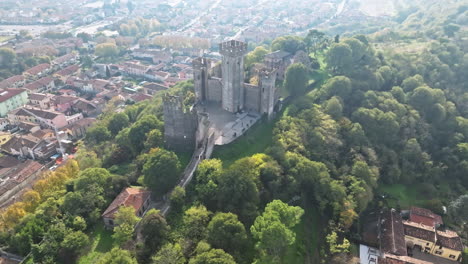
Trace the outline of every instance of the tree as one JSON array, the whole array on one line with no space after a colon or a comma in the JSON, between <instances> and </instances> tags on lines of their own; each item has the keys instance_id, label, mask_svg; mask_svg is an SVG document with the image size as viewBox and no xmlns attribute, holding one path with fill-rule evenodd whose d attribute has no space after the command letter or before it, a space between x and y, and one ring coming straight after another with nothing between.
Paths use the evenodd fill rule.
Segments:
<instances>
[{"instance_id":1,"label":"tree","mask_svg":"<svg viewBox=\"0 0 468 264\"><path fill-rule=\"evenodd\" d=\"M218 181L223 171L222 161L218 159L211 159L207 160L203 160L199 165L195 173L195 182L196 180L195 188L198 199L206 206L213 211L216 207L216 202L217 204L216 196L218 185Z\"/></svg>"},{"instance_id":2,"label":"tree","mask_svg":"<svg viewBox=\"0 0 468 264\"><path fill-rule=\"evenodd\" d=\"M254 50L246 55L245 60L245 67L248 68L254 64L255 63L259 63L263 61L265 55L268 54L268 50L263 46L257 46Z\"/></svg>"},{"instance_id":3,"label":"tree","mask_svg":"<svg viewBox=\"0 0 468 264\"><path fill-rule=\"evenodd\" d=\"M144 148L145 139L147 138L147 133L154 129L162 129L162 124L156 117L152 115L145 115L139 119L135 124L133 124L128 132L128 139L134 153L136 155L141 152Z\"/></svg>"},{"instance_id":4,"label":"tree","mask_svg":"<svg viewBox=\"0 0 468 264\"><path fill-rule=\"evenodd\" d=\"M190 260L188 264L236 264L233 257L221 249L212 249L210 250L197 255Z\"/></svg>"},{"instance_id":5,"label":"tree","mask_svg":"<svg viewBox=\"0 0 468 264\"><path fill-rule=\"evenodd\" d=\"M197 242L206 238L207 232L207 226L210 220L211 212L207 210L205 206L201 205L199 206L194 206L185 211L183 218L185 236L190 239Z\"/></svg>"},{"instance_id":6,"label":"tree","mask_svg":"<svg viewBox=\"0 0 468 264\"><path fill-rule=\"evenodd\" d=\"M81 231L76 231L67 234L64 239L61 243L61 248L65 250L66 251L66 255L72 258L73 259L76 257L85 250L87 245L89 245L89 240L88 236Z\"/></svg>"},{"instance_id":7,"label":"tree","mask_svg":"<svg viewBox=\"0 0 468 264\"><path fill-rule=\"evenodd\" d=\"M300 219L304 212L304 210L298 207L289 206L279 200L274 200L265 207L264 213L256 218L254 223L250 228L252 235L257 242L256 246L260 251L262 258L268 260L273 263L278 263L281 256L283 256L287 247L293 244L295 240L295 235L292 228L300 222Z\"/></svg>"},{"instance_id":8,"label":"tree","mask_svg":"<svg viewBox=\"0 0 468 264\"><path fill-rule=\"evenodd\" d=\"M141 234L144 240L145 248L152 252L156 250L164 243L168 236L170 228L167 223L164 217L155 209L150 209L146 214L141 221Z\"/></svg>"},{"instance_id":9,"label":"tree","mask_svg":"<svg viewBox=\"0 0 468 264\"><path fill-rule=\"evenodd\" d=\"M466 219L468 219L468 195L461 195L455 200L450 203L448 210L450 216L456 221L460 221L461 223L465 222L466 225Z\"/></svg>"},{"instance_id":10,"label":"tree","mask_svg":"<svg viewBox=\"0 0 468 264\"><path fill-rule=\"evenodd\" d=\"M334 43L328 51L326 56L326 60L327 66L330 70L330 71L336 75L346 74L351 68L352 66L353 57L351 48L347 44L341 43Z\"/></svg>"},{"instance_id":11,"label":"tree","mask_svg":"<svg viewBox=\"0 0 468 264\"><path fill-rule=\"evenodd\" d=\"M133 235L134 229L135 224L140 220L135 214L135 209L131 206L121 206L115 215L115 222L117 226L114 228L114 232L113 237L118 245L122 245L131 239Z\"/></svg>"},{"instance_id":12,"label":"tree","mask_svg":"<svg viewBox=\"0 0 468 264\"><path fill-rule=\"evenodd\" d=\"M150 188L153 192L159 195L164 195L176 185L180 177L181 167L179 160L176 154L173 152L162 149L158 149L158 150L151 154L149 156L143 167L143 180L144 184Z\"/></svg>"},{"instance_id":13,"label":"tree","mask_svg":"<svg viewBox=\"0 0 468 264\"><path fill-rule=\"evenodd\" d=\"M294 96L302 95L306 91L307 87L308 79L308 70L303 64L297 63L291 65L287 68L284 83L284 87Z\"/></svg>"},{"instance_id":14,"label":"tree","mask_svg":"<svg viewBox=\"0 0 468 264\"><path fill-rule=\"evenodd\" d=\"M152 264L185 264L186 262L181 246L178 244L165 244L152 259Z\"/></svg>"},{"instance_id":15,"label":"tree","mask_svg":"<svg viewBox=\"0 0 468 264\"><path fill-rule=\"evenodd\" d=\"M307 46L309 54L311 52L313 52L315 55L326 38L324 33L314 29L312 29L311 31L310 29L304 40Z\"/></svg>"},{"instance_id":16,"label":"tree","mask_svg":"<svg viewBox=\"0 0 468 264\"><path fill-rule=\"evenodd\" d=\"M131 256L130 252L126 250L123 250L118 248L114 248L109 252L107 252L104 256L100 258L97 264L137 264L137 262L135 258Z\"/></svg>"},{"instance_id":17,"label":"tree","mask_svg":"<svg viewBox=\"0 0 468 264\"><path fill-rule=\"evenodd\" d=\"M245 249L248 242L247 236L244 225L239 221L237 215L230 213L217 213L210 222L208 226L208 238L207 240L213 247L222 249L234 256L239 257L243 255L243 250Z\"/></svg>"},{"instance_id":18,"label":"tree","mask_svg":"<svg viewBox=\"0 0 468 264\"><path fill-rule=\"evenodd\" d=\"M95 55L99 57L108 58L113 58L117 57L118 53L118 47L113 43L102 43L97 45L96 46L95 51Z\"/></svg>"},{"instance_id":19,"label":"tree","mask_svg":"<svg viewBox=\"0 0 468 264\"><path fill-rule=\"evenodd\" d=\"M350 242L345 238L343 238L343 242L342 244L338 244L338 236L336 232L334 231L331 232L331 233L326 236L326 240L329 246L329 250L331 254L344 253L345 253L349 252Z\"/></svg>"},{"instance_id":20,"label":"tree","mask_svg":"<svg viewBox=\"0 0 468 264\"><path fill-rule=\"evenodd\" d=\"M164 142L164 138L162 132L158 129L154 129L149 132L148 132L146 141L144 145L145 145L145 149L149 150L149 149L162 147Z\"/></svg>"},{"instance_id":21,"label":"tree","mask_svg":"<svg viewBox=\"0 0 468 264\"><path fill-rule=\"evenodd\" d=\"M335 96L325 102L325 112L330 115L335 119L339 119L342 117L343 113L343 107L338 97Z\"/></svg>"},{"instance_id":22,"label":"tree","mask_svg":"<svg viewBox=\"0 0 468 264\"><path fill-rule=\"evenodd\" d=\"M109 130L114 136L118 134L122 129L126 127L130 124L128 116L124 113L120 112L122 113L116 113L111 116L108 123L108 126L107 126Z\"/></svg>"},{"instance_id":23,"label":"tree","mask_svg":"<svg viewBox=\"0 0 468 264\"><path fill-rule=\"evenodd\" d=\"M14 50L10 48L4 47L2 48L0 48L0 68L6 68L11 67L16 58L16 54Z\"/></svg>"},{"instance_id":24,"label":"tree","mask_svg":"<svg viewBox=\"0 0 468 264\"><path fill-rule=\"evenodd\" d=\"M174 210L179 211L182 209L186 197L186 193L184 188L177 185L171 193L170 197L171 205Z\"/></svg>"},{"instance_id":25,"label":"tree","mask_svg":"<svg viewBox=\"0 0 468 264\"><path fill-rule=\"evenodd\" d=\"M276 51L281 50L294 54L298 51L300 50L304 50L305 52L305 46L306 46L302 38L297 36L282 36L284 37L279 37L272 41L271 47L272 51Z\"/></svg>"},{"instance_id":26,"label":"tree","mask_svg":"<svg viewBox=\"0 0 468 264\"><path fill-rule=\"evenodd\" d=\"M97 168L101 167L101 160L100 160L95 152L86 148L85 146L80 145L77 152L76 153L75 157L78 162L80 169L83 170L90 168Z\"/></svg>"},{"instance_id":27,"label":"tree","mask_svg":"<svg viewBox=\"0 0 468 264\"><path fill-rule=\"evenodd\" d=\"M86 140L92 144L98 144L110 139L111 135L108 129L104 125L100 124L90 127L86 133Z\"/></svg>"}]
</instances>

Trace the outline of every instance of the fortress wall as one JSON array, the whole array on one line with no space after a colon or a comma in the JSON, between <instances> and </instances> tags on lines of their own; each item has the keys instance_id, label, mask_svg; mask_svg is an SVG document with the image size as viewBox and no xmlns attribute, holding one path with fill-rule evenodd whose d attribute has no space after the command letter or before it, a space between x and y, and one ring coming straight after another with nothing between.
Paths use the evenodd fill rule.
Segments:
<instances>
[{"instance_id":1,"label":"fortress wall","mask_svg":"<svg viewBox=\"0 0 468 264\"><path fill-rule=\"evenodd\" d=\"M208 80L208 95L207 99L208 101L221 102L222 98L222 84L221 79L217 78L212 78Z\"/></svg>"},{"instance_id":2,"label":"fortress wall","mask_svg":"<svg viewBox=\"0 0 468 264\"><path fill-rule=\"evenodd\" d=\"M258 86L248 84L244 84L245 94L245 103L244 108L249 111L253 111L260 112L260 104L259 106L260 98L260 91Z\"/></svg>"}]
</instances>

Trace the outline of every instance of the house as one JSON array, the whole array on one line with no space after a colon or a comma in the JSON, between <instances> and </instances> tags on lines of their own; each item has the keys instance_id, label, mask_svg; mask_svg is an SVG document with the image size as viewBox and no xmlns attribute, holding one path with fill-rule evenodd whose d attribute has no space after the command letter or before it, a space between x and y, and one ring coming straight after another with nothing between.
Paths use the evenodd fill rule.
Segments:
<instances>
[{"instance_id":1,"label":"house","mask_svg":"<svg viewBox=\"0 0 468 264\"><path fill-rule=\"evenodd\" d=\"M40 64L33 67L25 71L23 74L27 79L36 79L40 77L42 77L49 73L49 72L51 69L51 65L47 63L43 63L45 64Z\"/></svg>"},{"instance_id":2,"label":"house","mask_svg":"<svg viewBox=\"0 0 468 264\"><path fill-rule=\"evenodd\" d=\"M72 124L65 127L67 129L68 133L68 137L74 140L77 140L83 138L86 134L86 133L90 126L96 122L96 118L83 118Z\"/></svg>"},{"instance_id":3,"label":"house","mask_svg":"<svg viewBox=\"0 0 468 264\"><path fill-rule=\"evenodd\" d=\"M405 221L403 222L405 234L405 240L410 248L418 247L419 251L423 251L426 253L431 253L432 249L433 249L436 242L436 230L434 226L426 226L426 225L409 221Z\"/></svg>"},{"instance_id":4,"label":"house","mask_svg":"<svg viewBox=\"0 0 468 264\"><path fill-rule=\"evenodd\" d=\"M59 112L65 113L70 111L72 107L72 105L80 99L79 97L70 96L62 95L57 95L59 96L54 96L51 100L52 103L55 110Z\"/></svg>"},{"instance_id":5,"label":"house","mask_svg":"<svg viewBox=\"0 0 468 264\"><path fill-rule=\"evenodd\" d=\"M60 68L63 68L69 65L77 63L78 59L78 55L76 53L72 52L57 58L52 61L51 64Z\"/></svg>"},{"instance_id":6,"label":"house","mask_svg":"<svg viewBox=\"0 0 468 264\"><path fill-rule=\"evenodd\" d=\"M25 84L25 80L24 76L20 75L15 75L0 82L0 89L11 88L17 88L21 87Z\"/></svg>"},{"instance_id":7,"label":"house","mask_svg":"<svg viewBox=\"0 0 468 264\"><path fill-rule=\"evenodd\" d=\"M39 125L35 123L25 122L17 122L16 124L20 131L24 132L30 134L28 133L33 133L42 129L40 127Z\"/></svg>"},{"instance_id":8,"label":"house","mask_svg":"<svg viewBox=\"0 0 468 264\"><path fill-rule=\"evenodd\" d=\"M49 77L44 77L36 81L27 84L23 87L29 90L29 92L38 93L38 92L41 93L48 92L55 88L55 82L53 78Z\"/></svg>"},{"instance_id":9,"label":"house","mask_svg":"<svg viewBox=\"0 0 468 264\"><path fill-rule=\"evenodd\" d=\"M437 255L444 258L456 261L461 261L462 254L464 247L461 239L458 234L452 231L448 230L437 230L437 241L435 246L431 254Z\"/></svg>"},{"instance_id":10,"label":"house","mask_svg":"<svg viewBox=\"0 0 468 264\"><path fill-rule=\"evenodd\" d=\"M401 216L394 208L390 210L386 210L382 213L381 218L379 230L380 247L380 251L383 252L394 254L394 255L405 256L407 255L407 249L406 245L404 229L402 224L403 220Z\"/></svg>"},{"instance_id":11,"label":"house","mask_svg":"<svg viewBox=\"0 0 468 264\"><path fill-rule=\"evenodd\" d=\"M0 117L2 117L6 116L9 111L10 111L26 104L28 99L27 91L26 89L16 88L13 88L9 89L0 89Z\"/></svg>"},{"instance_id":12,"label":"house","mask_svg":"<svg viewBox=\"0 0 468 264\"><path fill-rule=\"evenodd\" d=\"M40 108L40 109L44 109L47 110L51 108L51 96L46 94L36 93L31 93L28 95L29 103L29 104Z\"/></svg>"},{"instance_id":13,"label":"house","mask_svg":"<svg viewBox=\"0 0 468 264\"><path fill-rule=\"evenodd\" d=\"M101 107L99 107L92 103L84 99L81 99L81 98L75 102L72 106L71 108L73 112L81 113L86 116L96 116L100 114L101 112Z\"/></svg>"},{"instance_id":14,"label":"house","mask_svg":"<svg viewBox=\"0 0 468 264\"><path fill-rule=\"evenodd\" d=\"M147 94L153 95L158 92L161 91L168 90L169 88L170 87L161 84L155 83L145 83L143 86L144 89Z\"/></svg>"},{"instance_id":15,"label":"house","mask_svg":"<svg viewBox=\"0 0 468 264\"><path fill-rule=\"evenodd\" d=\"M150 95L139 93L137 93L132 95L129 97L129 101L130 100L136 103L146 100L148 100L152 99L152 96Z\"/></svg>"},{"instance_id":16,"label":"house","mask_svg":"<svg viewBox=\"0 0 468 264\"><path fill-rule=\"evenodd\" d=\"M21 162L14 158L8 156L0 157L0 206L1 206L15 198L15 195L29 186L36 180L41 173L44 168L42 164L32 160L28 160Z\"/></svg>"},{"instance_id":17,"label":"house","mask_svg":"<svg viewBox=\"0 0 468 264\"><path fill-rule=\"evenodd\" d=\"M19 122L27 122L39 124L44 127L54 128L55 127L60 128L68 125L67 121L67 117L62 113L57 112L53 111L34 108L18 108L8 113L8 117L9 121L13 124L17 124Z\"/></svg>"},{"instance_id":18,"label":"house","mask_svg":"<svg viewBox=\"0 0 468 264\"><path fill-rule=\"evenodd\" d=\"M112 228L116 225L114 221L116 213L121 206L133 207L135 211L135 216L142 217L150 205L150 201L151 195L150 191L145 190L145 189L129 187L124 190L119 194L105 211L102 215L104 223L107 228Z\"/></svg>"},{"instance_id":19,"label":"house","mask_svg":"<svg viewBox=\"0 0 468 264\"><path fill-rule=\"evenodd\" d=\"M74 64L67 67L58 71L53 74L54 76L55 77L61 80L65 83L68 78L69 77L74 74L78 72L80 68L78 65Z\"/></svg>"},{"instance_id":20,"label":"house","mask_svg":"<svg viewBox=\"0 0 468 264\"><path fill-rule=\"evenodd\" d=\"M434 213L430 210L422 208L416 207L412 207L410 208L409 217L409 221L430 226L438 227L444 224L441 216Z\"/></svg>"}]
</instances>

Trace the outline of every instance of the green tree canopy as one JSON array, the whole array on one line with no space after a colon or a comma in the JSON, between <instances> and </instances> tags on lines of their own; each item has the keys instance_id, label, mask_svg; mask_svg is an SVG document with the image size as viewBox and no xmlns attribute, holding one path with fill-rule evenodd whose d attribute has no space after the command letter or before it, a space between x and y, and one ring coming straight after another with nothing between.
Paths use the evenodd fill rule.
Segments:
<instances>
[{"instance_id":1,"label":"green tree canopy","mask_svg":"<svg viewBox=\"0 0 468 264\"><path fill-rule=\"evenodd\" d=\"M121 248L114 248L109 252L107 252L104 256L100 258L97 264L137 264L137 262L135 258L131 255L129 251L120 249Z\"/></svg>"},{"instance_id":2,"label":"green tree canopy","mask_svg":"<svg viewBox=\"0 0 468 264\"><path fill-rule=\"evenodd\" d=\"M177 183L180 177L181 169L181 165L177 156L174 152L169 151L162 149L158 149L153 153L149 154L148 158L143 167L143 180L144 184L150 188L155 193L160 196L164 195L174 187Z\"/></svg>"},{"instance_id":3,"label":"green tree canopy","mask_svg":"<svg viewBox=\"0 0 468 264\"><path fill-rule=\"evenodd\" d=\"M308 75L308 70L303 64L299 63L296 63L291 65L287 68L284 82L284 86L293 96L297 96L301 95L306 92L308 81L309 80Z\"/></svg>"}]
</instances>

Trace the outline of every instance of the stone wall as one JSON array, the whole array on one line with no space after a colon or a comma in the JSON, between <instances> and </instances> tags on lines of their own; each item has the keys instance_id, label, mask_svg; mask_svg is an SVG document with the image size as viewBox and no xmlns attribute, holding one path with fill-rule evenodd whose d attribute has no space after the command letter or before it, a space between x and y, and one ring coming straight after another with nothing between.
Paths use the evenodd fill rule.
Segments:
<instances>
[{"instance_id":1,"label":"stone wall","mask_svg":"<svg viewBox=\"0 0 468 264\"><path fill-rule=\"evenodd\" d=\"M208 86L207 99L208 101L217 102L221 102L222 100L222 84L221 79L217 78L212 78L208 80Z\"/></svg>"},{"instance_id":2,"label":"stone wall","mask_svg":"<svg viewBox=\"0 0 468 264\"><path fill-rule=\"evenodd\" d=\"M195 148L196 140L196 133L198 126L198 116L195 109L186 109L183 105L181 97L173 96L165 96L164 99L163 109L164 115L164 124L165 132L164 130L166 148L176 151L190 151Z\"/></svg>"},{"instance_id":3,"label":"stone wall","mask_svg":"<svg viewBox=\"0 0 468 264\"><path fill-rule=\"evenodd\" d=\"M260 87L254 85L248 84L244 84L245 96L245 104L244 109L248 111L253 111L260 112Z\"/></svg>"}]
</instances>

